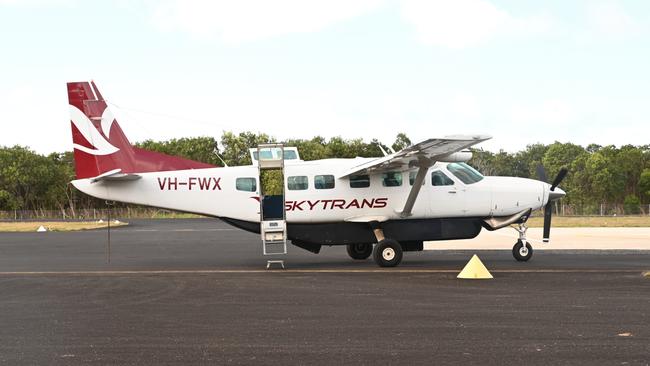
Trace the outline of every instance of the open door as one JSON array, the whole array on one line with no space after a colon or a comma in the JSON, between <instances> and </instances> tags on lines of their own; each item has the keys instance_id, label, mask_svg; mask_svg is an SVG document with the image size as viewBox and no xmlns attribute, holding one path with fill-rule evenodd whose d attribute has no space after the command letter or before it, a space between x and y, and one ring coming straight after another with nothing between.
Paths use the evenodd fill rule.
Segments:
<instances>
[{"instance_id":1,"label":"open door","mask_svg":"<svg viewBox=\"0 0 650 366\"><path fill-rule=\"evenodd\" d=\"M259 171L260 193L260 230L263 243L263 255L281 255L286 254L287 248L284 181L284 152L283 145L279 144L264 144L257 147L257 159Z\"/></svg>"}]
</instances>

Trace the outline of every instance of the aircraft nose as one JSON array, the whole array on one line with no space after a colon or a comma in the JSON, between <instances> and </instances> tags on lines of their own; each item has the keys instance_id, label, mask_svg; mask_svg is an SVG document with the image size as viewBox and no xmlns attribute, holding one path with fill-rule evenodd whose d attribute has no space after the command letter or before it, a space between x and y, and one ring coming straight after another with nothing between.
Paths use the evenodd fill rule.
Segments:
<instances>
[{"instance_id":1,"label":"aircraft nose","mask_svg":"<svg viewBox=\"0 0 650 366\"><path fill-rule=\"evenodd\" d=\"M551 191L549 189L549 201L552 201L557 200L562 198L566 195L565 191L564 191L558 187L556 187L555 190Z\"/></svg>"}]
</instances>

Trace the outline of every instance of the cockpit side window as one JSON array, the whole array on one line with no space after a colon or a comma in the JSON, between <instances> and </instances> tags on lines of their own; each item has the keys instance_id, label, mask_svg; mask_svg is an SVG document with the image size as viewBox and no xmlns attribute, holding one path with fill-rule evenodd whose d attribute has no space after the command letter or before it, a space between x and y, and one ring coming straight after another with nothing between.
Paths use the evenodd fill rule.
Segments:
<instances>
[{"instance_id":1,"label":"cockpit side window","mask_svg":"<svg viewBox=\"0 0 650 366\"><path fill-rule=\"evenodd\" d=\"M464 183L467 184L472 184L481 181L484 177L476 170L470 166L465 163L451 163L447 165L447 170L450 172Z\"/></svg>"},{"instance_id":2,"label":"cockpit side window","mask_svg":"<svg viewBox=\"0 0 650 366\"><path fill-rule=\"evenodd\" d=\"M442 172L438 170L431 172L432 184L434 186L445 186L454 185L454 184L453 180L448 177L447 175Z\"/></svg>"}]
</instances>

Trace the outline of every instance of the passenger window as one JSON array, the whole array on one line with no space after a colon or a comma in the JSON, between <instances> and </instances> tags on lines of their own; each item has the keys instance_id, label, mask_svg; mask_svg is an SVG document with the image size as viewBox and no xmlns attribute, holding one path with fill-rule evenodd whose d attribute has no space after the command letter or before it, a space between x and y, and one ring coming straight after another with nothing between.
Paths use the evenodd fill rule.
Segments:
<instances>
[{"instance_id":1,"label":"passenger window","mask_svg":"<svg viewBox=\"0 0 650 366\"><path fill-rule=\"evenodd\" d=\"M383 174L382 185L385 187L390 187L401 186L402 184L402 173L400 172L388 172Z\"/></svg>"},{"instance_id":2,"label":"passenger window","mask_svg":"<svg viewBox=\"0 0 650 366\"><path fill-rule=\"evenodd\" d=\"M409 184L412 186L414 183L417 175L417 171L412 171L410 172L409 173ZM422 183L422 185L424 185L426 180L425 178Z\"/></svg>"},{"instance_id":3,"label":"passenger window","mask_svg":"<svg viewBox=\"0 0 650 366\"><path fill-rule=\"evenodd\" d=\"M435 186L443 186L454 185L454 182L450 178L440 171L435 171L431 173L432 179L432 185Z\"/></svg>"},{"instance_id":4,"label":"passenger window","mask_svg":"<svg viewBox=\"0 0 650 366\"><path fill-rule=\"evenodd\" d=\"M255 192L257 187L256 186L256 179L254 178L236 178L236 189L240 191Z\"/></svg>"},{"instance_id":5,"label":"passenger window","mask_svg":"<svg viewBox=\"0 0 650 366\"><path fill-rule=\"evenodd\" d=\"M362 188L369 187L370 185L370 180L369 175L358 175L354 176L350 176L349 181L351 189L352 188Z\"/></svg>"},{"instance_id":6,"label":"passenger window","mask_svg":"<svg viewBox=\"0 0 650 366\"><path fill-rule=\"evenodd\" d=\"M306 176L292 176L288 177L287 185L289 190L307 190L308 188L308 177Z\"/></svg>"},{"instance_id":7,"label":"passenger window","mask_svg":"<svg viewBox=\"0 0 650 366\"><path fill-rule=\"evenodd\" d=\"M317 189L333 189L335 185L334 180L334 176L332 175L318 175L314 177L314 182L316 190Z\"/></svg>"}]
</instances>

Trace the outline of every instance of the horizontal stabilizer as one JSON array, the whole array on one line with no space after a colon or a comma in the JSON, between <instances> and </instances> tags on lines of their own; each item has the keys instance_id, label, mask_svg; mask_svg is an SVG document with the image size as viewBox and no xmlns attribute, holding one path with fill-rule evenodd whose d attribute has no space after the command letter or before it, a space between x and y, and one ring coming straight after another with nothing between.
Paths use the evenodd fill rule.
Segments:
<instances>
[{"instance_id":1,"label":"horizontal stabilizer","mask_svg":"<svg viewBox=\"0 0 650 366\"><path fill-rule=\"evenodd\" d=\"M122 173L122 169L115 169L90 179L91 183L111 181L112 182L119 182L132 181L136 180L141 179L141 176L137 174L132 174Z\"/></svg>"}]
</instances>

